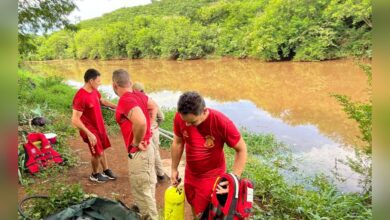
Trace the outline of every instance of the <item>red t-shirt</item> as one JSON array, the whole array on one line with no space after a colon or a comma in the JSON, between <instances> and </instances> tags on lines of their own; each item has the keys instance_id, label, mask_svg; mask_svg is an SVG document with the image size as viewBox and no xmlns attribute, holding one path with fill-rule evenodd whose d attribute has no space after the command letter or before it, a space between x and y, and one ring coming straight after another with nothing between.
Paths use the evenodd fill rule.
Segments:
<instances>
[{"instance_id":1,"label":"red t-shirt","mask_svg":"<svg viewBox=\"0 0 390 220\"><path fill-rule=\"evenodd\" d=\"M121 96L118 103L116 110L116 121L120 126L123 137L125 142L125 146L128 151L132 153L138 149L129 149L129 147L133 141L132 123L127 117L131 109L137 106L141 108L146 118L147 126L146 132L143 140L149 143L151 137L150 122L150 118L147 105L148 101L148 97L143 93L136 91L128 92Z\"/></svg>"},{"instance_id":2,"label":"red t-shirt","mask_svg":"<svg viewBox=\"0 0 390 220\"><path fill-rule=\"evenodd\" d=\"M86 128L96 135L102 136L102 137L107 135L105 129L104 122L102 114L100 102L101 95L96 89L91 92L86 91L84 88L80 88L76 94L73 100L73 109L78 111L83 112L81 119ZM87 139L87 135L84 132L80 130L80 135L84 138L82 139Z\"/></svg>"},{"instance_id":3,"label":"red t-shirt","mask_svg":"<svg viewBox=\"0 0 390 220\"><path fill-rule=\"evenodd\" d=\"M241 137L239 131L230 119L220 112L208 108L209 114L205 121L197 126L190 125L186 125L186 123L177 112L174 119L174 132L178 137L182 138L185 144L186 156L186 174L194 175L198 177L208 177L223 174L226 170L225 157L223 151L223 147L225 143L232 148L237 144Z\"/></svg>"}]
</instances>

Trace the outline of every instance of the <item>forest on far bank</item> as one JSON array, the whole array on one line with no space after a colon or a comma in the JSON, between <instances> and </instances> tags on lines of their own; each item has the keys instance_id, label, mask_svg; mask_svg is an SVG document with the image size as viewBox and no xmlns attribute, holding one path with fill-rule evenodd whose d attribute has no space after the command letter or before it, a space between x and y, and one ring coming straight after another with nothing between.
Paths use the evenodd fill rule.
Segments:
<instances>
[{"instance_id":1,"label":"forest on far bank","mask_svg":"<svg viewBox=\"0 0 390 220\"><path fill-rule=\"evenodd\" d=\"M63 29L42 36L34 35L28 35L28 47L18 45L22 60L81 59L160 58L184 60L226 56L240 58L254 58L266 61L291 60L296 61L312 61L353 57L372 58L372 4L371 0L206 0L164 0L158 1L154 0L151 4L127 8L122 8L97 18L83 21L77 24L71 29Z\"/></svg>"}]
</instances>

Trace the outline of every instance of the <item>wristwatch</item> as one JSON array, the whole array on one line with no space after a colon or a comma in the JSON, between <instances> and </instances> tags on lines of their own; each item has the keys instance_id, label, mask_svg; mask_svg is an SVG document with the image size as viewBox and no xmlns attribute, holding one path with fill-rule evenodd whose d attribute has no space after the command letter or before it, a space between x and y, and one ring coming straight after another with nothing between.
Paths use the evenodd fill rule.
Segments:
<instances>
[{"instance_id":1,"label":"wristwatch","mask_svg":"<svg viewBox=\"0 0 390 220\"><path fill-rule=\"evenodd\" d=\"M133 159L138 151L138 150L132 153L129 152L128 155L129 158L132 159ZM131 148L135 148L138 149L138 145L136 145L132 143L130 146Z\"/></svg>"}]
</instances>

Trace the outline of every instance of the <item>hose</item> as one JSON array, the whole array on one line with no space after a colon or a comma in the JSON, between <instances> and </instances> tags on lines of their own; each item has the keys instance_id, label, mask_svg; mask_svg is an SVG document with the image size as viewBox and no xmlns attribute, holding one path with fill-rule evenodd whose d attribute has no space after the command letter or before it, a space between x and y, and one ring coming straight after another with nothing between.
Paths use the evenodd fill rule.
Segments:
<instances>
[{"instance_id":1,"label":"hose","mask_svg":"<svg viewBox=\"0 0 390 220\"><path fill-rule=\"evenodd\" d=\"M22 208L23 204L27 201L33 199L39 198L40 199L49 199L49 197L48 196L40 195L33 195L35 196L31 196L27 197L20 201L19 205L18 206L18 211L23 218L29 220L33 220L33 219L25 215L24 210Z\"/></svg>"}]
</instances>

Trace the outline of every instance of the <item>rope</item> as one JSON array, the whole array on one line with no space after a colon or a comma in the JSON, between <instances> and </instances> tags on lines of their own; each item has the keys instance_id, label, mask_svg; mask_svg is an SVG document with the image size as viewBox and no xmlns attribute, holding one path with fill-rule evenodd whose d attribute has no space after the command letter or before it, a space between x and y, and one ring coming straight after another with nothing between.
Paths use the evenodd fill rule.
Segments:
<instances>
[{"instance_id":1,"label":"rope","mask_svg":"<svg viewBox=\"0 0 390 220\"><path fill-rule=\"evenodd\" d=\"M48 196L40 195L33 195L35 196L30 196L25 198L22 200L21 201L18 206L18 211L23 218L29 220L33 220L33 219L29 217L25 214L23 209L22 208L23 204L27 201L33 199L39 198L40 199L49 199L49 197Z\"/></svg>"}]
</instances>

